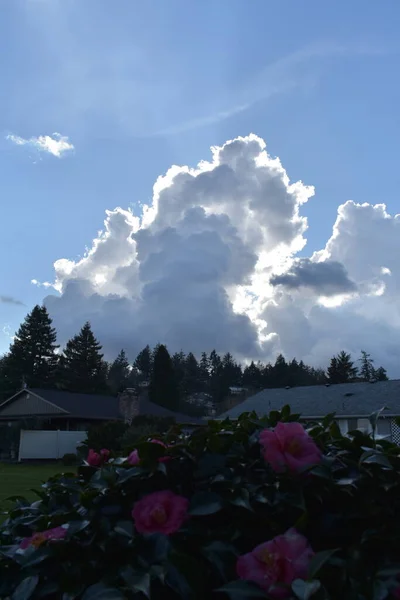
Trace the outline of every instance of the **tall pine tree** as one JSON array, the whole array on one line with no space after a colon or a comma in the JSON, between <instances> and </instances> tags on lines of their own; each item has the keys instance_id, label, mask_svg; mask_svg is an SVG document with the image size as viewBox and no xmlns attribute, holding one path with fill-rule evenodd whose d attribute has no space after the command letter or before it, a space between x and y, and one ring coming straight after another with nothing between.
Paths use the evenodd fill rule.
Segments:
<instances>
[{"instance_id":1,"label":"tall pine tree","mask_svg":"<svg viewBox=\"0 0 400 600\"><path fill-rule=\"evenodd\" d=\"M337 355L331 358L330 364L327 370L327 376L330 383L345 383L353 381L357 375L357 368L355 368L350 354L345 352L346 351L342 351Z\"/></svg>"},{"instance_id":2,"label":"tall pine tree","mask_svg":"<svg viewBox=\"0 0 400 600\"><path fill-rule=\"evenodd\" d=\"M107 365L103 360L102 347L95 337L93 333L89 322L87 322L78 334L68 341L64 350L60 365L60 374L61 384L63 388L73 392L90 393L103 393L107 392Z\"/></svg>"},{"instance_id":3,"label":"tall pine tree","mask_svg":"<svg viewBox=\"0 0 400 600\"><path fill-rule=\"evenodd\" d=\"M153 356L149 345L148 345L140 351L135 360L133 364L133 367L137 373L137 377L139 382L149 381L150 379L152 367Z\"/></svg>"},{"instance_id":4,"label":"tall pine tree","mask_svg":"<svg viewBox=\"0 0 400 600\"><path fill-rule=\"evenodd\" d=\"M23 383L32 388L48 388L54 386L58 357L56 353L56 331L52 326L52 321L45 307L36 305L27 316L16 333L8 354L2 360L3 386L10 394L21 388Z\"/></svg>"},{"instance_id":5,"label":"tall pine tree","mask_svg":"<svg viewBox=\"0 0 400 600\"><path fill-rule=\"evenodd\" d=\"M163 406L171 410L177 410L179 407L179 392L177 383L175 377L174 367L169 353L165 345L159 344L155 349L149 389L149 397L152 402Z\"/></svg>"},{"instance_id":6,"label":"tall pine tree","mask_svg":"<svg viewBox=\"0 0 400 600\"><path fill-rule=\"evenodd\" d=\"M117 394L125 389L129 380L130 374L129 362L128 361L124 349L122 349L116 358L110 366L108 373L108 378L107 382L109 387L113 394Z\"/></svg>"}]
</instances>

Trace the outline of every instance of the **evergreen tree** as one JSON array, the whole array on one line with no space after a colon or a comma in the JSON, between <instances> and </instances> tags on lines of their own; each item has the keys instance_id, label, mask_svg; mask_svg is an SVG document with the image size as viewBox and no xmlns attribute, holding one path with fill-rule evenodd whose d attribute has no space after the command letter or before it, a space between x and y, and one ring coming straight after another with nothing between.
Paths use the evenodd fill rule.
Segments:
<instances>
[{"instance_id":1,"label":"evergreen tree","mask_svg":"<svg viewBox=\"0 0 400 600\"><path fill-rule=\"evenodd\" d=\"M360 372L360 376L364 381L369 382L375 379L375 371L373 363L375 362L371 359L371 355L365 351L361 349L361 356L359 360L361 364Z\"/></svg>"},{"instance_id":2,"label":"evergreen tree","mask_svg":"<svg viewBox=\"0 0 400 600\"><path fill-rule=\"evenodd\" d=\"M109 387L113 394L116 394L122 391L127 387L128 381L130 377L130 372L129 363L126 357L125 351L122 349L115 360L110 366L108 373L108 378L107 382Z\"/></svg>"},{"instance_id":3,"label":"evergreen tree","mask_svg":"<svg viewBox=\"0 0 400 600\"><path fill-rule=\"evenodd\" d=\"M52 321L45 307L36 305L27 316L16 333L8 354L2 360L2 367L4 386L11 394L21 388L24 382L28 387L37 388L49 388L55 384L55 377L58 359L56 352L56 332L52 325Z\"/></svg>"},{"instance_id":4,"label":"evergreen tree","mask_svg":"<svg viewBox=\"0 0 400 600\"><path fill-rule=\"evenodd\" d=\"M184 365L184 370L183 387L184 393L190 395L200 391L200 371L198 362L196 358L192 352L190 352L186 357Z\"/></svg>"},{"instance_id":5,"label":"evergreen tree","mask_svg":"<svg viewBox=\"0 0 400 600\"><path fill-rule=\"evenodd\" d=\"M385 369L381 366L379 367L374 372L375 380L378 381L387 381L388 379L387 373Z\"/></svg>"},{"instance_id":6,"label":"evergreen tree","mask_svg":"<svg viewBox=\"0 0 400 600\"><path fill-rule=\"evenodd\" d=\"M133 366L137 373L139 381L149 381L150 379L152 367L153 358L151 350L148 344L144 349L140 351L135 360Z\"/></svg>"},{"instance_id":7,"label":"evergreen tree","mask_svg":"<svg viewBox=\"0 0 400 600\"><path fill-rule=\"evenodd\" d=\"M279 354L272 369L271 376L273 384L272 387L284 387L289 385L289 366L286 361L283 355Z\"/></svg>"},{"instance_id":8,"label":"evergreen tree","mask_svg":"<svg viewBox=\"0 0 400 600\"><path fill-rule=\"evenodd\" d=\"M103 393L107 391L107 365L103 359L101 352L102 347L93 334L89 321L82 328L80 332L67 342L60 365L60 375L62 387L70 391L85 393Z\"/></svg>"},{"instance_id":9,"label":"evergreen tree","mask_svg":"<svg viewBox=\"0 0 400 600\"><path fill-rule=\"evenodd\" d=\"M338 355L335 356L331 359L330 364L327 370L327 376L330 383L344 383L353 381L357 375L357 368L354 367L354 364L351 360L351 355L342 350Z\"/></svg>"},{"instance_id":10,"label":"evergreen tree","mask_svg":"<svg viewBox=\"0 0 400 600\"><path fill-rule=\"evenodd\" d=\"M171 410L177 410L179 407L179 392L175 376L174 367L169 353L165 345L161 344L157 346L154 356L153 365L151 374L149 390L149 399L155 403L163 406Z\"/></svg>"},{"instance_id":11,"label":"evergreen tree","mask_svg":"<svg viewBox=\"0 0 400 600\"><path fill-rule=\"evenodd\" d=\"M210 364L209 359L206 352L202 352L199 367L199 379L200 391L207 392L209 384L210 374Z\"/></svg>"},{"instance_id":12,"label":"evergreen tree","mask_svg":"<svg viewBox=\"0 0 400 600\"><path fill-rule=\"evenodd\" d=\"M246 366L243 372L242 382L244 386L254 390L262 389L262 365L256 365L253 360L250 365Z\"/></svg>"},{"instance_id":13,"label":"evergreen tree","mask_svg":"<svg viewBox=\"0 0 400 600\"><path fill-rule=\"evenodd\" d=\"M175 353L172 357L172 361L174 369L175 375L175 380L179 389L183 394L183 383L185 375L185 365L186 357L183 351Z\"/></svg>"}]
</instances>

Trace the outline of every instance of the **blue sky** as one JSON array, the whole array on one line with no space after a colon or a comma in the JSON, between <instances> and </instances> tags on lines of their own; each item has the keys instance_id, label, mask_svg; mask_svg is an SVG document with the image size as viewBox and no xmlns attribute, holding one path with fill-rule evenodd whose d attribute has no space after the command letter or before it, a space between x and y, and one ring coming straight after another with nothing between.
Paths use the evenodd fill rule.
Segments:
<instances>
[{"instance_id":1,"label":"blue sky","mask_svg":"<svg viewBox=\"0 0 400 600\"><path fill-rule=\"evenodd\" d=\"M195 166L200 160L210 160L210 147L253 132L265 140L269 153L280 158L292 181L301 180L317 189L301 213L308 218L307 245L301 256L323 248L330 237L338 206L350 198L359 203L385 203L390 214L400 213L398 160L399 100L400 4L394 0L381 3L352 2L225 0L190 3L180 0L156 1L54 0L14 0L3 5L0 33L3 93L0 97L0 181L2 202L1 269L1 295L14 298L25 305L0 302L0 352L7 349L9 337L34 303L41 302L47 291L31 284L31 279L53 281L53 262L60 258L79 259L103 225L104 211L119 206L140 214L139 202L151 202L153 183L173 164ZM20 136L25 140L57 132L66 137L75 149L58 157L29 145L16 145L7 136Z\"/></svg>"}]
</instances>

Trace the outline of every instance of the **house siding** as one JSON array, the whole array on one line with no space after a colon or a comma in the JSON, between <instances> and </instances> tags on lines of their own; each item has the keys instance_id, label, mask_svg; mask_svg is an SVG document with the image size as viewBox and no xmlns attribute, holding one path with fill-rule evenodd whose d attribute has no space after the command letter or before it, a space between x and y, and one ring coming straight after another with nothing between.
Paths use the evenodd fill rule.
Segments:
<instances>
[{"instance_id":1,"label":"house siding","mask_svg":"<svg viewBox=\"0 0 400 600\"><path fill-rule=\"evenodd\" d=\"M65 414L65 411L28 392L22 394L14 400L4 406L0 411L0 417L23 417L39 415L50 415Z\"/></svg>"}]
</instances>

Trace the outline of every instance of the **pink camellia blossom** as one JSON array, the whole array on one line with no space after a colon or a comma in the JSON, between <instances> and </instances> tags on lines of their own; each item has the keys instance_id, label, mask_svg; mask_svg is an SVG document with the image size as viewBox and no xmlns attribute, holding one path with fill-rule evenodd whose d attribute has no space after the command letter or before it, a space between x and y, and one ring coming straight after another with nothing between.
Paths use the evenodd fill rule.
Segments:
<instances>
[{"instance_id":1,"label":"pink camellia blossom","mask_svg":"<svg viewBox=\"0 0 400 600\"><path fill-rule=\"evenodd\" d=\"M103 465L104 463L108 461L110 455L110 451L106 449L102 449L99 454L92 449L90 449L88 455L87 459L87 463L91 466L95 467L99 467Z\"/></svg>"},{"instance_id":2,"label":"pink camellia blossom","mask_svg":"<svg viewBox=\"0 0 400 600\"><path fill-rule=\"evenodd\" d=\"M321 452L315 443L305 430L301 424L296 422L288 423L283 423L279 422L276 426L273 431L267 429L262 431L260 435L260 443L263 449L263 454L264 458L271 466L274 471L279 473L283 472L287 469L291 472L300 472L306 468L318 464L321 460Z\"/></svg>"},{"instance_id":3,"label":"pink camellia blossom","mask_svg":"<svg viewBox=\"0 0 400 600\"><path fill-rule=\"evenodd\" d=\"M136 528L139 533L161 533L169 535L177 531L187 517L189 502L186 498L175 494L169 490L155 492L145 496L135 504L132 513Z\"/></svg>"},{"instance_id":4,"label":"pink camellia blossom","mask_svg":"<svg viewBox=\"0 0 400 600\"><path fill-rule=\"evenodd\" d=\"M127 459L127 461L130 465L135 466L139 465L140 461L140 459L139 454L137 449L134 449L129 455Z\"/></svg>"},{"instance_id":5,"label":"pink camellia blossom","mask_svg":"<svg viewBox=\"0 0 400 600\"><path fill-rule=\"evenodd\" d=\"M134 449L129 455L127 461L130 464L134 466L138 466L140 464L140 460L141 460L137 449ZM153 439L149 442L154 443L160 445L165 448L167 449L168 447L165 443L160 440L156 439ZM163 456L158 458L158 462L166 462L170 460L172 458L169 456Z\"/></svg>"},{"instance_id":6,"label":"pink camellia blossom","mask_svg":"<svg viewBox=\"0 0 400 600\"><path fill-rule=\"evenodd\" d=\"M166 444L160 440L156 439L152 439L151 442L152 443L158 444L162 446L166 449L169 447ZM158 457L158 462L166 462L170 460L172 458L169 456Z\"/></svg>"},{"instance_id":7,"label":"pink camellia blossom","mask_svg":"<svg viewBox=\"0 0 400 600\"><path fill-rule=\"evenodd\" d=\"M33 535L22 540L20 544L20 549L25 549L31 546L37 548L47 541L51 541L63 539L68 531L63 527L59 526L42 532L38 532Z\"/></svg>"},{"instance_id":8,"label":"pink camellia blossom","mask_svg":"<svg viewBox=\"0 0 400 600\"><path fill-rule=\"evenodd\" d=\"M279 599L287 598L290 594L290 585L297 578L306 579L309 564L314 554L306 538L292 528L285 533L257 546L250 552L239 557L236 567L237 573L240 578L256 583L267 592L269 597Z\"/></svg>"}]
</instances>

